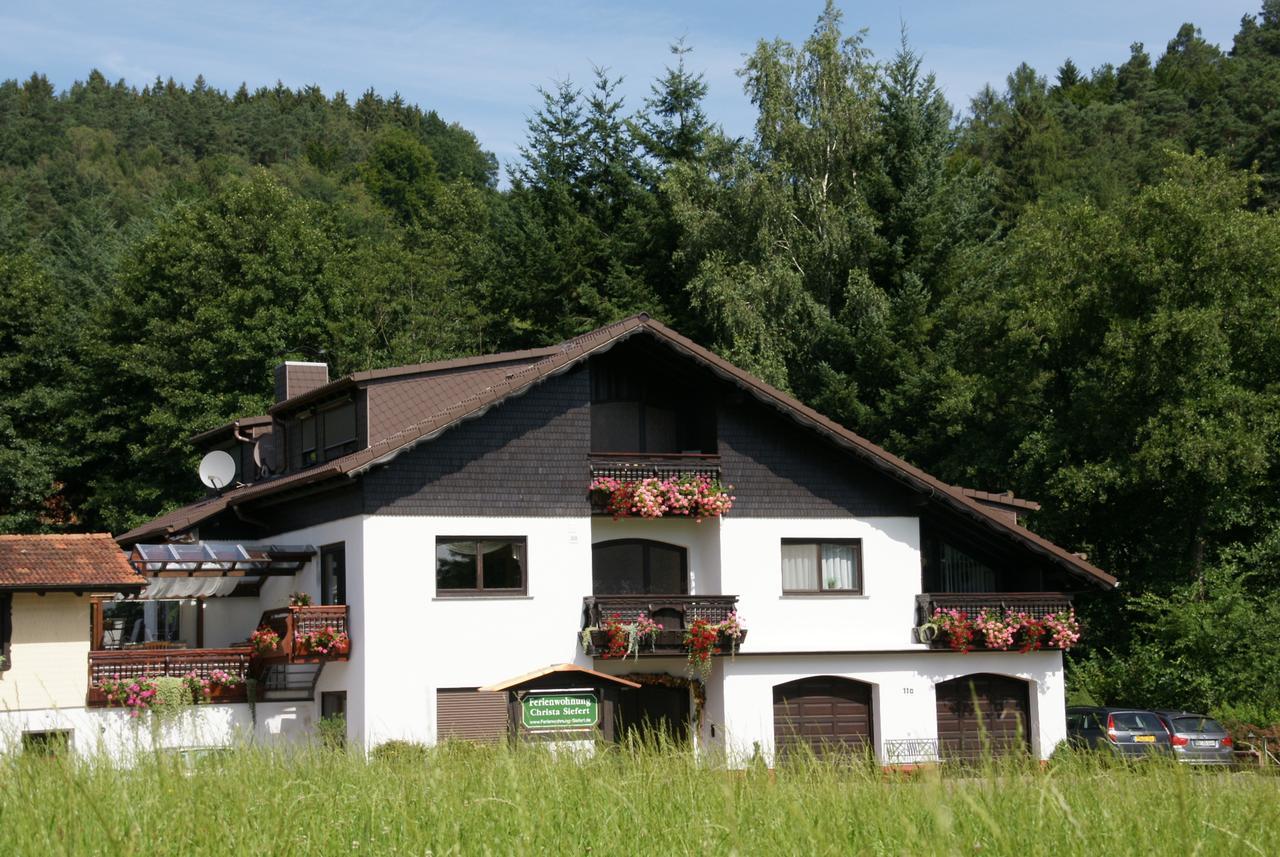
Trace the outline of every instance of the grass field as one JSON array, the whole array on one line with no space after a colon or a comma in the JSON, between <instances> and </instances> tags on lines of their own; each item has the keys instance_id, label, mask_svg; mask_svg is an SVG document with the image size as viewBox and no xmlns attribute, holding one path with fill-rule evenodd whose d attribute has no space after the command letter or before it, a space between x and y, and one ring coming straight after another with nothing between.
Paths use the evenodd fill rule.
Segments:
<instances>
[{"instance_id":1,"label":"grass field","mask_svg":"<svg viewBox=\"0 0 1280 857\"><path fill-rule=\"evenodd\" d=\"M1280 853L1280 779L1250 772L1214 773L1155 764L1124 768L1088 759L1066 759L1043 768L1035 763L990 764L966 773L887 775L869 767L808 762L781 769L728 772L679 752L617 751L582 760L555 758L540 750L453 746L366 761L358 755L321 749L239 750L190 764L162 755L129 769L72 760L17 758L0 762L0 855L98 854L113 855L547 854L562 855L778 854L1007 855L1239 855Z\"/></svg>"}]
</instances>

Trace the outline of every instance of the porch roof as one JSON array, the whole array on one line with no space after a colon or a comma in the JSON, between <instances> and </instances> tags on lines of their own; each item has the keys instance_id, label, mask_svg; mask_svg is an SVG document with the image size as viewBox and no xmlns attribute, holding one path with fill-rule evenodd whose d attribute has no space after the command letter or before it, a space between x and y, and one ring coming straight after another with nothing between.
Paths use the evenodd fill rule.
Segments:
<instances>
[{"instance_id":1,"label":"porch roof","mask_svg":"<svg viewBox=\"0 0 1280 857\"><path fill-rule=\"evenodd\" d=\"M317 553L312 545L250 545L226 542L197 542L187 543L140 544L134 546L129 557L130 564L140 573L148 577L236 577L292 574L300 570L307 561Z\"/></svg>"},{"instance_id":2,"label":"porch roof","mask_svg":"<svg viewBox=\"0 0 1280 857\"><path fill-rule=\"evenodd\" d=\"M605 682L632 689L641 687L639 683L573 664L562 663L545 667L504 681L479 688L479 690L489 692L499 692L516 688L543 677L556 674L564 674L586 678L594 682Z\"/></svg>"}]
</instances>

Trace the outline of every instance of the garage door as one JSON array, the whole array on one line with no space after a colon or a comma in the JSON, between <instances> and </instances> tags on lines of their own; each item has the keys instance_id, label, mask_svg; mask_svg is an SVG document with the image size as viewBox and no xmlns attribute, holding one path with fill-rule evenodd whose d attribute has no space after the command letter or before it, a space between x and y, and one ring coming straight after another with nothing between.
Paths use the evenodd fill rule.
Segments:
<instances>
[{"instance_id":1,"label":"garage door","mask_svg":"<svg viewBox=\"0 0 1280 857\"><path fill-rule=\"evenodd\" d=\"M813 677L775 686L773 693L775 744L779 757L806 745L818 756L844 754L852 752L873 753L871 685L862 682L832 677Z\"/></svg>"},{"instance_id":2,"label":"garage door","mask_svg":"<svg viewBox=\"0 0 1280 857\"><path fill-rule=\"evenodd\" d=\"M985 747L994 755L1029 751L1030 745L1028 684L1020 680L991 674L974 674L936 684L937 724L940 756L944 759L973 759L981 757Z\"/></svg>"}]
</instances>

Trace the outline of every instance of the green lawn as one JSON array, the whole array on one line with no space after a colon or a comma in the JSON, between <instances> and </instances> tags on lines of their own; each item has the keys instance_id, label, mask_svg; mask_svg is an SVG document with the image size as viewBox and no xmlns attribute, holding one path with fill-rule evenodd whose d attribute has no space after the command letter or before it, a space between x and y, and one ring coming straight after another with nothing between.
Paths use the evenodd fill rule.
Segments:
<instances>
[{"instance_id":1,"label":"green lawn","mask_svg":"<svg viewBox=\"0 0 1280 857\"><path fill-rule=\"evenodd\" d=\"M1154 764L1128 769L1072 758L1043 768L1033 763L991 765L967 772L888 775L863 766L805 763L771 773L762 768L732 773L677 752L607 752L589 760L556 759L536 750L449 746L433 751L367 761L353 754L316 749L288 751L240 750L189 765L165 756L130 769L66 760L22 758L0 761L0 855L97 854L142 855L519 854L869 854L1091 855L1236 855L1280 853L1280 779L1252 772L1212 773Z\"/></svg>"}]
</instances>

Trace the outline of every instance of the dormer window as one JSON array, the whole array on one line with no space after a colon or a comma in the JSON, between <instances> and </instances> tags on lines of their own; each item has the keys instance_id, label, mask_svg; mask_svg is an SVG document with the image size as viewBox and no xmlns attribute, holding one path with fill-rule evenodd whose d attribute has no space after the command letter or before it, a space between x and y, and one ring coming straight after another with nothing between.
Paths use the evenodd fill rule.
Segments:
<instances>
[{"instance_id":1,"label":"dormer window","mask_svg":"<svg viewBox=\"0 0 1280 857\"><path fill-rule=\"evenodd\" d=\"M336 459L355 451L359 445L358 419L355 401L345 400L298 413L289 429L290 458L293 468L303 468Z\"/></svg>"}]
</instances>

